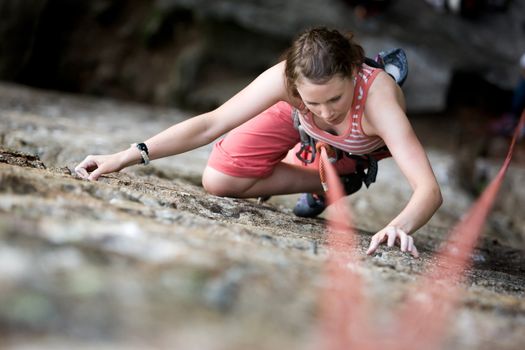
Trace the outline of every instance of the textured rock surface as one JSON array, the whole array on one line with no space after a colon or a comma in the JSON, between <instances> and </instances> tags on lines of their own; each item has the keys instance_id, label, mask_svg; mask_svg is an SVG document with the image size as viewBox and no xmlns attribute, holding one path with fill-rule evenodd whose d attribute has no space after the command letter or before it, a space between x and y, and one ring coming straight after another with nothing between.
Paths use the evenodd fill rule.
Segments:
<instances>
[{"instance_id":1,"label":"textured rock surface","mask_svg":"<svg viewBox=\"0 0 525 350\"><path fill-rule=\"evenodd\" d=\"M210 147L158 161L147 167L133 167L94 183L76 179L69 170L88 153L117 151L134 141L141 140L186 116L181 111L39 92L3 84L0 88L0 290L0 333L3 348L76 349L133 349L138 348L195 349L314 349L320 291L325 281L322 272L327 253L323 233L324 219L298 219L291 214L289 197L273 197L268 204L206 195L198 183ZM396 251L383 248L373 257L365 257L364 252L370 233L386 222L407 199L408 188L391 162L382 161L378 183L352 197L359 237L360 274L365 278L367 292L373 299L378 322L384 322L434 260L433 255L452 225L471 203L450 178L454 162L447 150L434 148L432 139L424 139L443 190L446 202L429 225L416 234L422 256L418 261ZM525 258L515 241L495 231L492 223L473 255L473 268L467 272L462 299L450 322L444 349L521 349L525 339ZM425 133L425 122L415 120L416 129Z\"/></svg>"}]
</instances>

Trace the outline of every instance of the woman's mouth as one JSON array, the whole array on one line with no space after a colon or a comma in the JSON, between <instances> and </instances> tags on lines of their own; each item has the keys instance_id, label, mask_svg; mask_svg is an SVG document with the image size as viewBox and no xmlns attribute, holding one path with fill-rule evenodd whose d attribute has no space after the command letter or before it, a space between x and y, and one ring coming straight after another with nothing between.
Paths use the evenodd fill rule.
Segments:
<instances>
[{"instance_id":1,"label":"woman's mouth","mask_svg":"<svg viewBox=\"0 0 525 350\"><path fill-rule=\"evenodd\" d=\"M335 115L334 115L325 119L326 122L332 124L339 122L341 118L341 115L337 114Z\"/></svg>"}]
</instances>

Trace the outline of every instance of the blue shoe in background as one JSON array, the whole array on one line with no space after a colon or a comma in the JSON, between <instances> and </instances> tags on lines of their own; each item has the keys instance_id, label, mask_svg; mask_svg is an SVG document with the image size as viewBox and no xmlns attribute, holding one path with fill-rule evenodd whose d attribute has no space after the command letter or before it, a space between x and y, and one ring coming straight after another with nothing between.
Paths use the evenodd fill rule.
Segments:
<instances>
[{"instance_id":1,"label":"blue shoe in background","mask_svg":"<svg viewBox=\"0 0 525 350\"><path fill-rule=\"evenodd\" d=\"M384 66L384 71L391 75L399 86L402 86L406 79L408 75L408 61L404 50L400 48L396 48L389 51L384 51L380 52L376 58L376 61L380 64Z\"/></svg>"}]
</instances>

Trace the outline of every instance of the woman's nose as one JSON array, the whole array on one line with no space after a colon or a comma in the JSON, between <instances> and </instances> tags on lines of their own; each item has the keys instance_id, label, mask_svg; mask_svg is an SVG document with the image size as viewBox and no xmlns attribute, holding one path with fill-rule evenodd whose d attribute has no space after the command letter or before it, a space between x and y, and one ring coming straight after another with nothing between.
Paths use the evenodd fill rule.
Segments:
<instances>
[{"instance_id":1,"label":"woman's nose","mask_svg":"<svg viewBox=\"0 0 525 350\"><path fill-rule=\"evenodd\" d=\"M333 110L327 106L321 106L321 117L326 118L331 117L333 114Z\"/></svg>"}]
</instances>

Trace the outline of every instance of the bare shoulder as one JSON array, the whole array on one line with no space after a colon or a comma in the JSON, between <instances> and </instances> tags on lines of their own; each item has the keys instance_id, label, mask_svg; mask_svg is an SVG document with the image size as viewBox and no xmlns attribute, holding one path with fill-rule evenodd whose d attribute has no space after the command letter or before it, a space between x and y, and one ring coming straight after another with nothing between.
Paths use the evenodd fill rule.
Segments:
<instances>
[{"instance_id":1,"label":"bare shoulder","mask_svg":"<svg viewBox=\"0 0 525 350\"><path fill-rule=\"evenodd\" d=\"M270 67L262 73L261 73L257 79L261 79L265 81L270 82L274 84L278 84L280 86L284 88L285 86L285 63L286 62L282 61Z\"/></svg>"},{"instance_id":2,"label":"bare shoulder","mask_svg":"<svg viewBox=\"0 0 525 350\"><path fill-rule=\"evenodd\" d=\"M285 61L281 61L277 63L269 68L268 68L267 72L268 71L275 73L281 77L284 78L285 65L286 63Z\"/></svg>"},{"instance_id":3,"label":"bare shoulder","mask_svg":"<svg viewBox=\"0 0 525 350\"><path fill-rule=\"evenodd\" d=\"M264 99L269 98L273 100L281 100L287 97L284 71L286 62L282 61L270 67L259 75L252 83L248 85L246 89L254 92L258 95L260 99Z\"/></svg>"},{"instance_id":4,"label":"bare shoulder","mask_svg":"<svg viewBox=\"0 0 525 350\"><path fill-rule=\"evenodd\" d=\"M302 101L300 99L289 94L287 87L285 75L285 68L286 62L282 61L264 71L252 84L256 85L255 89L261 94L261 97L267 96L275 100L288 102L290 104L297 107L301 105Z\"/></svg>"},{"instance_id":5,"label":"bare shoulder","mask_svg":"<svg viewBox=\"0 0 525 350\"><path fill-rule=\"evenodd\" d=\"M399 86L390 75L383 71L381 71L377 76L371 86L369 90L369 96L372 100L379 99L388 99L393 98L395 102L400 103L402 108L405 109L405 104L403 92Z\"/></svg>"},{"instance_id":6,"label":"bare shoulder","mask_svg":"<svg viewBox=\"0 0 525 350\"><path fill-rule=\"evenodd\" d=\"M378 135L383 137L385 132L388 132L393 125L404 125L408 120L406 116L406 106L404 96L402 91L393 78L383 71L378 74L369 90L365 108L365 117L363 120L363 127L368 135Z\"/></svg>"}]
</instances>

